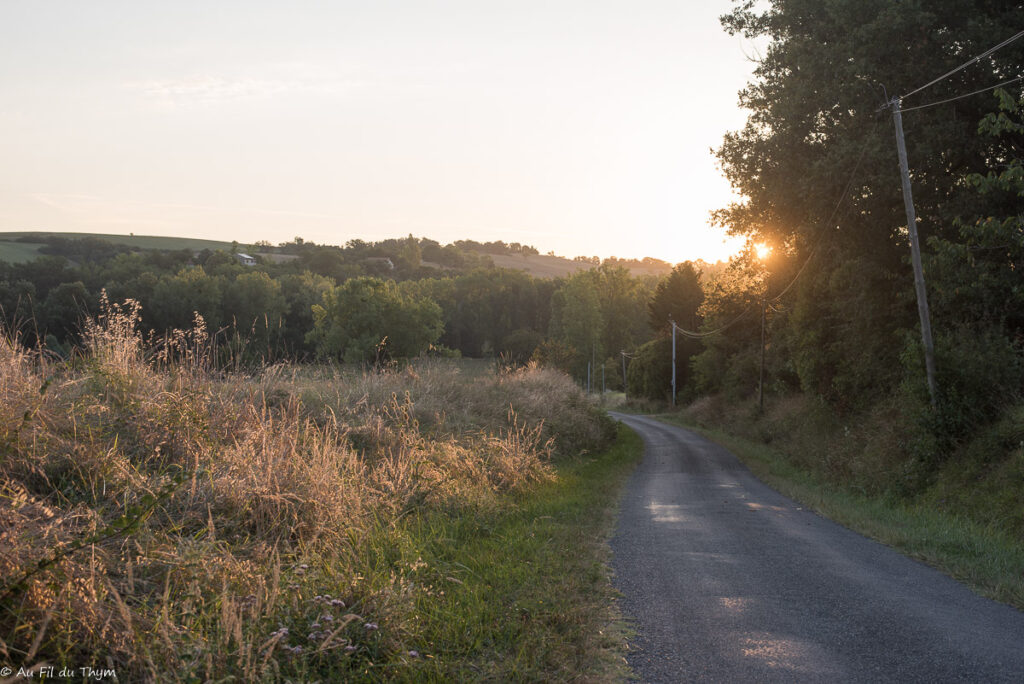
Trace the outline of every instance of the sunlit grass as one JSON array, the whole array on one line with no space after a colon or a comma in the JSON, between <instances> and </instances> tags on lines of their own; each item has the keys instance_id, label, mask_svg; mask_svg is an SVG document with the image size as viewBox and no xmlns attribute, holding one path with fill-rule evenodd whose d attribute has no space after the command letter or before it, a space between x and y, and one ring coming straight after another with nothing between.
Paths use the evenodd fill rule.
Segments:
<instances>
[{"instance_id":1,"label":"sunlit grass","mask_svg":"<svg viewBox=\"0 0 1024 684\"><path fill-rule=\"evenodd\" d=\"M122 680L326 680L468 676L478 668L499 676L548 679L577 665L592 674L612 660L610 645L590 635L607 617L607 584L600 568L602 526L617 477L634 452L622 449L600 456L614 437L614 427L563 374L535 368L498 373L427 363L386 371L275 366L244 376L211 371L202 329L172 338L162 350L146 347L135 329L136 310L113 306L87 330L84 353L65 363L0 336L0 662L14 665L110 663ZM538 610L533 601L560 607L553 614ZM541 617L523 620L518 605ZM503 620L518 615L515 630Z\"/></svg>"}]
</instances>

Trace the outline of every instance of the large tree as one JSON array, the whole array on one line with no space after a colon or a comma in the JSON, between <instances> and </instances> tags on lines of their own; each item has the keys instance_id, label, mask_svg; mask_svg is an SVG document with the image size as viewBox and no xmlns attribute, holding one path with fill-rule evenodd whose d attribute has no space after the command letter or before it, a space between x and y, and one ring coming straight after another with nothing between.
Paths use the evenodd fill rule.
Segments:
<instances>
[{"instance_id":1,"label":"large tree","mask_svg":"<svg viewBox=\"0 0 1024 684\"><path fill-rule=\"evenodd\" d=\"M674 320L676 324L692 331L696 331L700 323L698 311L704 299L704 294L700 281L700 273L691 262L684 262L677 265L670 274L658 283L654 295L648 304L649 324L656 332L665 333L671 331L669 320Z\"/></svg>"},{"instance_id":2,"label":"large tree","mask_svg":"<svg viewBox=\"0 0 1024 684\"><path fill-rule=\"evenodd\" d=\"M768 5L742 0L722 20L727 31L768 43L751 83L740 94L740 104L751 112L746 127L727 136L717 153L725 174L743 199L716 213L717 220L735 234L774 245L779 259L807 266L778 313L800 319L785 330L787 348L803 357L800 379L804 386L844 401L897 381L903 331L917 325L892 122L884 106L887 98L911 92L1008 37L1024 23L1024 4L975 0L934 0L928 3L889 0L772 0ZM977 122L992 107L991 98L979 95L916 110L910 108L969 93L1022 73L1024 41L1019 41L904 100L904 119L916 206L923 237L955 235L954 217L975 211L979 201L962 180L970 173L984 171L993 154L993 140L976 135ZM769 294L774 297L786 283L780 281Z\"/></svg>"},{"instance_id":3,"label":"large tree","mask_svg":"<svg viewBox=\"0 0 1024 684\"><path fill-rule=\"evenodd\" d=\"M322 303L313 307L314 327L309 336L321 356L337 358L348 363L381 360L414 356L427 350L440 336L443 327L440 307L432 301L413 296L401 290L395 282L364 277L350 280L324 293Z\"/></svg>"}]
</instances>

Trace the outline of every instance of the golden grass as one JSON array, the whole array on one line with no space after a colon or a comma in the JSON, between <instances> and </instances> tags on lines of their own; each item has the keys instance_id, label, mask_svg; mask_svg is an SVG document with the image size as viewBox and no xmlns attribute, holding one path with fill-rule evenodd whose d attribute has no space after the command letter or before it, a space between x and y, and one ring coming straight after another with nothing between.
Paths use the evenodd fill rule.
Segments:
<instances>
[{"instance_id":1,"label":"golden grass","mask_svg":"<svg viewBox=\"0 0 1024 684\"><path fill-rule=\"evenodd\" d=\"M0 335L0 661L29 668L44 662L115 666L122 681L155 680L316 678L314 673L366 672L374 661L409 661L405 647L417 634L416 604L429 589L412 580L416 570L381 561L382 546L367 543L416 510L473 511L488 506L504 493L553 477L552 459L608 443L610 428L566 376L537 368L465 379L451 363L430 363L384 372L274 366L247 376L213 372L203 323L154 347L137 333L138 307L108 304L103 315L86 326L84 353L70 362L57 362Z\"/></svg>"}]
</instances>

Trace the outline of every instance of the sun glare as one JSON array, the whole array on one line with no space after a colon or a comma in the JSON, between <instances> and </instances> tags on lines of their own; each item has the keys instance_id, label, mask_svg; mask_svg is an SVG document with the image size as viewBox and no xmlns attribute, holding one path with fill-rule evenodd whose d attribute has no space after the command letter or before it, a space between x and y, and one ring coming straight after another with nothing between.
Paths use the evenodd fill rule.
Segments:
<instances>
[{"instance_id":1,"label":"sun glare","mask_svg":"<svg viewBox=\"0 0 1024 684\"><path fill-rule=\"evenodd\" d=\"M771 255L772 249L769 245L762 243L756 243L754 247L755 252L759 260L765 260Z\"/></svg>"}]
</instances>

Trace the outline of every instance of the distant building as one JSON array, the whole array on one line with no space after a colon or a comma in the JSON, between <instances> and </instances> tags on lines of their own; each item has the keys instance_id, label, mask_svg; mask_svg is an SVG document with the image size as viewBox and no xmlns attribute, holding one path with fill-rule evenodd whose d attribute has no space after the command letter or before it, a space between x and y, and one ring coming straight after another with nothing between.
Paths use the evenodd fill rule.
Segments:
<instances>
[{"instance_id":1,"label":"distant building","mask_svg":"<svg viewBox=\"0 0 1024 684\"><path fill-rule=\"evenodd\" d=\"M252 266L256 265L257 261L254 257L247 254L241 253L236 253L235 256L242 265L247 266Z\"/></svg>"},{"instance_id":2,"label":"distant building","mask_svg":"<svg viewBox=\"0 0 1024 684\"><path fill-rule=\"evenodd\" d=\"M369 257L365 259L366 263L374 265L387 270L394 270L394 264L390 258L384 257Z\"/></svg>"}]
</instances>

